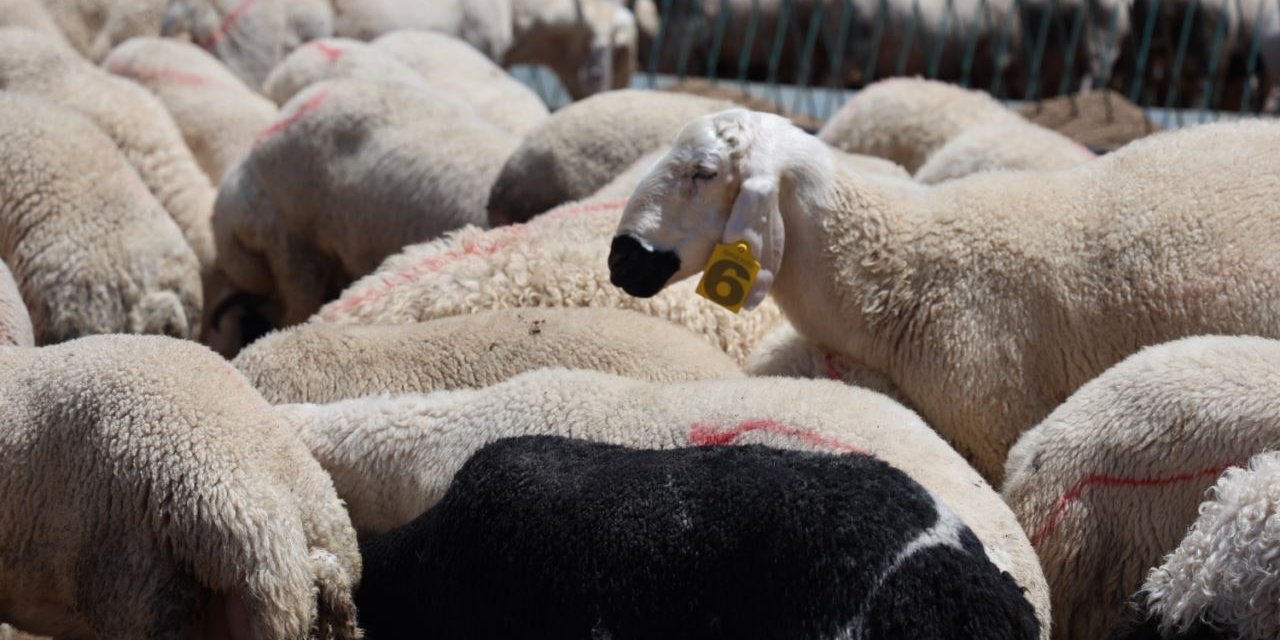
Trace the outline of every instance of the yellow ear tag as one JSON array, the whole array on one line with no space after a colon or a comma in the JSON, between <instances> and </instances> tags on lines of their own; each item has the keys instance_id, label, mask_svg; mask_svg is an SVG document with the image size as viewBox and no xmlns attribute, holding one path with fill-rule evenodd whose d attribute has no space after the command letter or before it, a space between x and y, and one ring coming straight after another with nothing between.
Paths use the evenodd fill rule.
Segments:
<instances>
[{"instance_id":1,"label":"yellow ear tag","mask_svg":"<svg viewBox=\"0 0 1280 640\"><path fill-rule=\"evenodd\" d=\"M698 294L735 313L739 312L756 278L761 265L753 256L748 245L744 240L733 244L716 244L704 269L704 273L697 287Z\"/></svg>"}]
</instances>

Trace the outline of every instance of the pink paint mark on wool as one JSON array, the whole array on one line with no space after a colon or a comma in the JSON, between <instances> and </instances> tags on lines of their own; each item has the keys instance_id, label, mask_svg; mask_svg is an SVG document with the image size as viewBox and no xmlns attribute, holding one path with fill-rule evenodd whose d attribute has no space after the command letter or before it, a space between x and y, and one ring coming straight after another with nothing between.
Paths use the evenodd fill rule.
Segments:
<instances>
[{"instance_id":1,"label":"pink paint mark on wool","mask_svg":"<svg viewBox=\"0 0 1280 640\"><path fill-rule=\"evenodd\" d=\"M523 223L490 230L477 239L463 238L461 247L439 254L430 255L400 271L381 278L381 285L359 294L332 302L321 309L318 315L327 320L334 320L339 317L369 303L386 297L399 286L416 281L425 275L436 272L453 263L466 257L485 256L497 253L528 233L529 223ZM547 221L596 212L621 209L626 204L626 199L564 205L532 220L536 224Z\"/></svg>"},{"instance_id":2,"label":"pink paint mark on wool","mask_svg":"<svg viewBox=\"0 0 1280 640\"><path fill-rule=\"evenodd\" d=\"M346 51L340 47L320 41L313 41L309 46L315 49L328 60L329 63L334 63L344 55Z\"/></svg>"},{"instance_id":3,"label":"pink paint mark on wool","mask_svg":"<svg viewBox=\"0 0 1280 640\"><path fill-rule=\"evenodd\" d=\"M824 358L824 374L827 379L834 380L843 380L843 375L837 364L835 353L829 350L823 350Z\"/></svg>"},{"instance_id":4,"label":"pink paint mark on wool","mask_svg":"<svg viewBox=\"0 0 1280 640\"><path fill-rule=\"evenodd\" d=\"M1092 486L1140 488L1165 486L1182 483L1209 477L1215 478L1228 468L1241 465L1235 463L1228 463L1194 471L1164 477L1150 478L1130 478L1096 474L1089 475L1077 483L1058 500L1046 523L1039 528L1030 538L1032 545L1036 546L1053 533L1065 518L1067 511L1071 505L1078 501L1085 490Z\"/></svg>"},{"instance_id":5,"label":"pink paint mark on wool","mask_svg":"<svg viewBox=\"0 0 1280 640\"><path fill-rule=\"evenodd\" d=\"M753 432L765 432L794 438L815 446L829 450L869 456L874 455L863 448L826 436L815 433L811 430L792 427L772 419L764 418L744 421L729 429L719 430L713 425L702 422L695 423L691 426L688 437L690 443L699 446L732 444L743 435Z\"/></svg>"},{"instance_id":6,"label":"pink paint mark on wool","mask_svg":"<svg viewBox=\"0 0 1280 640\"><path fill-rule=\"evenodd\" d=\"M323 105L328 95L328 91L320 90L310 97L292 113L276 121L260 132L256 139L255 144L260 143L282 132Z\"/></svg>"},{"instance_id":7,"label":"pink paint mark on wool","mask_svg":"<svg viewBox=\"0 0 1280 640\"><path fill-rule=\"evenodd\" d=\"M201 40L200 45L207 50L211 50L218 44L225 39L238 20L256 4L258 0L240 0L224 17L218 26L208 37Z\"/></svg>"}]
</instances>

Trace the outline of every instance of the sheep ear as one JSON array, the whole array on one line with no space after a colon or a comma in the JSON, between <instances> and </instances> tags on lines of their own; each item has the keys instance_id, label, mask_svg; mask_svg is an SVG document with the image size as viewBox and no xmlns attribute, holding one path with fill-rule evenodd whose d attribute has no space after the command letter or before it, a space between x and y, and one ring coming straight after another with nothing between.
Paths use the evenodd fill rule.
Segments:
<instances>
[{"instance_id":1,"label":"sheep ear","mask_svg":"<svg viewBox=\"0 0 1280 640\"><path fill-rule=\"evenodd\" d=\"M762 266L747 296L743 306L750 311L762 302L772 284L781 264L785 242L783 223L779 206L779 177L770 171L765 173L746 174L736 198L722 237L724 243L746 242Z\"/></svg>"}]
</instances>

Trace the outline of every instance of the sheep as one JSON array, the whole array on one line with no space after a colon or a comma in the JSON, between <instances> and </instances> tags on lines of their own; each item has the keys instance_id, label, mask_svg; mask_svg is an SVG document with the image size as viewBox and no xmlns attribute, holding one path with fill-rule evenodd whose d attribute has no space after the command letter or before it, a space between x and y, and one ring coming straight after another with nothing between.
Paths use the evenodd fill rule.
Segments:
<instances>
[{"instance_id":1,"label":"sheep","mask_svg":"<svg viewBox=\"0 0 1280 640\"><path fill-rule=\"evenodd\" d=\"M30 313L36 344L50 344L93 333L129 332L159 333L186 338L197 331L202 298L197 261L181 232L103 132L79 114L34 97L0 91L0 154L5 170L0 186L0 256L12 270Z\"/></svg>"},{"instance_id":2,"label":"sheep","mask_svg":"<svg viewBox=\"0 0 1280 640\"><path fill-rule=\"evenodd\" d=\"M197 44L223 61L233 73L252 89L258 90L273 67L298 46L313 39L333 35L333 9L326 0L170 0L161 35L172 36L184 34Z\"/></svg>"},{"instance_id":3,"label":"sheep","mask_svg":"<svg viewBox=\"0 0 1280 640\"><path fill-rule=\"evenodd\" d=\"M401 529L360 545L365 562L358 602L363 625L377 638L455 637L524 638L616 637L845 637L1037 639L1041 633L1034 610L1011 576L994 567L974 533L945 504L903 472L869 455L786 451L758 445L645 450L552 436L501 439L479 450L462 466L440 503ZM517 605L504 596L519 594Z\"/></svg>"},{"instance_id":4,"label":"sheep","mask_svg":"<svg viewBox=\"0 0 1280 640\"><path fill-rule=\"evenodd\" d=\"M371 43L374 48L389 54L412 69L433 86L439 87L466 101L485 119L520 137L525 136L549 116L546 105L534 91L508 74L500 67L465 42L441 33L424 31L398 30L383 35Z\"/></svg>"},{"instance_id":5,"label":"sheep","mask_svg":"<svg viewBox=\"0 0 1280 640\"><path fill-rule=\"evenodd\" d=\"M60 40L66 44L66 38L53 18L45 8L41 0L0 0L0 25L26 28L38 31L49 37Z\"/></svg>"},{"instance_id":6,"label":"sheep","mask_svg":"<svg viewBox=\"0 0 1280 640\"><path fill-rule=\"evenodd\" d=\"M264 131L253 151L223 179L215 206L214 223L219 265L237 289L269 300L261 307L276 327L288 326L305 320L352 280L375 270L383 259L412 243L430 240L449 230L484 222L484 196L503 162L518 143L512 136L477 118L467 105L429 89L346 79L320 82L299 94L282 109L279 119Z\"/></svg>"},{"instance_id":7,"label":"sheep","mask_svg":"<svg viewBox=\"0 0 1280 640\"><path fill-rule=\"evenodd\" d=\"M0 27L0 89L34 95L73 109L87 116L109 136L181 229L203 268L213 265L213 239L209 220L215 192L208 178L200 169L172 118L157 99L140 86L102 70L84 60L66 45L30 30Z\"/></svg>"},{"instance_id":8,"label":"sheep","mask_svg":"<svg viewBox=\"0 0 1280 640\"><path fill-rule=\"evenodd\" d=\"M277 405L278 412L296 428L320 464L330 473L360 535L377 535L407 523L440 500L457 470L473 452L494 439L526 435L559 435L644 448L665 448L709 444L765 444L785 448L836 452L865 451L900 469L934 493L976 532L996 566L1010 573L1027 592L1044 630L1049 624L1047 597L1039 564L1016 520L991 487L914 413L880 394L827 381L774 378L748 378L664 383L635 380L607 373L549 368L527 372L486 388L352 399L328 404Z\"/></svg>"},{"instance_id":9,"label":"sheep","mask_svg":"<svg viewBox=\"0 0 1280 640\"><path fill-rule=\"evenodd\" d=\"M1262 121L1205 125L1153 136L1071 169L1033 173L993 171L929 187L836 168L820 142L775 115L734 110L693 120L628 201L610 248L611 281L632 296L647 297L702 270L715 244L745 242L762 267L751 284L719 269L708 286L738 285L746 310L761 302L769 291L800 334L888 377L916 409L994 483L999 483L1006 454L1021 432L1038 422L1080 385L1143 346L1198 333L1237 333L1280 336L1280 254L1266 243L1280 236L1280 222L1269 210L1280 191L1280 165L1271 157L1280 146L1280 124ZM1212 208L1203 203L1206 192L1215 194Z\"/></svg>"},{"instance_id":10,"label":"sheep","mask_svg":"<svg viewBox=\"0 0 1280 640\"><path fill-rule=\"evenodd\" d=\"M1276 563L1276 479L1280 477L1280 453L1269 451L1253 457L1247 469L1229 468L1211 490L1211 498L1199 507L1199 517L1179 546L1146 576L1141 594L1143 606L1153 624L1162 634L1154 637L1198 637L1216 631L1214 637L1259 640L1280 637L1280 618Z\"/></svg>"},{"instance_id":11,"label":"sheep","mask_svg":"<svg viewBox=\"0 0 1280 640\"><path fill-rule=\"evenodd\" d=\"M39 0L65 36L65 40L83 56L94 62L102 60L112 48L133 37L159 36L168 0Z\"/></svg>"},{"instance_id":12,"label":"sheep","mask_svg":"<svg viewBox=\"0 0 1280 640\"><path fill-rule=\"evenodd\" d=\"M913 175L921 168L932 153L963 132L977 126L1019 122L1023 119L983 92L964 89L947 83L917 78L895 78L874 83L861 90L830 118L817 135L819 139L843 151L880 157L900 165Z\"/></svg>"},{"instance_id":13,"label":"sheep","mask_svg":"<svg viewBox=\"0 0 1280 640\"><path fill-rule=\"evenodd\" d=\"M214 184L219 183L229 168L247 154L257 134L277 117L277 108L268 100L249 89L220 62L198 47L172 39L152 38L134 38L115 48L101 64L110 73L127 78L144 86L162 102L178 126L197 163Z\"/></svg>"},{"instance_id":14,"label":"sheep","mask_svg":"<svg viewBox=\"0 0 1280 640\"><path fill-rule=\"evenodd\" d=\"M562 108L527 135L503 167L489 195L488 206L489 223L493 226L524 222L561 204L586 197L603 186L648 151L669 143L685 122L694 117L724 110L734 105L730 102L650 90L631 89L604 93Z\"/></svg>"},{"instance_id":15,"label":"sheep","mask_svg":"<svg viewBox=\"0 0 1280 640\"><path fill-rule=\"evenodd\" d=\"M1140 588L1144 573L1177 545L1193 522L1204 492L1223 471L1280 442L1279 368L1280 340L1240 336L1198 336L1145 347L1081 387L1039 424L1022 435L1008 455L1002 495L1021 521L1041 559L1053 598L1054 638L1101 638L1123 617L1126 602Z\"/></svg>"},{"instance_id":16,"label":"sheep","mask_svg":"<svg viewBox=\"0 0 1280 640\"><path fill-rule=\"evenodd\" d=\"M649 301L625 296L609 284L604 243L616 226L625 202L618 199L567 204L528 223L486 231L471 226L432 242L411 246L386 260L375 272L350 285L338 299L325 305L308 322L333 322L345 324L402 324L470 313L479 310L524 307L607 307L633 309L687 327L741 363L753 346L781 316L775 306L766 305L753 314L734 314L694 294L692 282Z\"/></svg>"},{"instance_id":17,"label":"sheep","mask_svg":"<svg viewBox=\"0 0 1280 640\"><path fill-rule=\"evenodd\" d=\"M637 31L634 16L614 0L443 0L427 3L416 0L334 0L336 36L371 40L397 29L428 30L442 32L464 40L503 67L522 64L544 64L555 72L571 97L576 100L605 91L629 86L636 64Z\"/></svg>"},{"instance_id":18,"label":"sheep","mask_svg":"<svg viewBox=\"0 0 1280 640\"><path fill-rule=\"evenodd\" d=\"M1052 170L1072 167L1095 158L1094 152L1059 133L1024 121L1015 121L998 124L978 126L960 133L930 155L913 177L922 184L935 184L989 170Z\"/></svg>"},{"instance_id":19,"label":"sheep","mask_svg":"<svg viewBox=\"0 0 1280 640\"><path fill-rule=\"evenodd\" d=\"M0 345L30 347L35 346L33 329L29 313L21 296L17 283L7 265L0 261Z\"/></svg>"},{"instance_id":20,"label":"sheep","mask_svg":"<svg viewBox=\"0 0 1280 640\"><path fill-rule=\"evenodd\" d=\"M239 354L233 363L271 403L321 403L385 393L416 393L492 385L524 371L547 367L566 367L598 370L654 381L742 377L734 360L682 327L632 311L601 308L523 309L488 311L419 323L396 325L354 325L306 324L266 336Z\"/></svg>"},{"instance_id":21,"label":"sheep","mask_svg":"<svg viewBox=\"0 0 1280 640\"><path fill-rule=\"evenodd\" d=\"M90 336L52 347L0 349L4 404L0 417L0 620L32 633L72 638L222 637L276 639L312 637L357 638L351 591L362 569L355 534L328 477L268 405L228 363L200 345L161 336Z\"/></svg>"},{"instance_id":22,"label":"sheep","mask_svg":"<svg viewBox=\"0 0 1280 640\"><path fill-rule=\"evenodd\" d=\"M325 79L351 78L381 83L393 83L420 88L427 86L422 77L392 56L360 41L344 38L325 38L312 41L289 54L272 70L263 83L262 92L276 104L283 105L307 87Z\"/></svg>"},{"instance_id":23,"label":"sheep","mask_svg":"<svg viewBox=\"0 0 1280 640\"><path fill-rule=\"evenodd\" d=\"M780 376L798 378L838 380L846 384L879 392L910 408L909 403L888 377L861 364L850 360L831 350L812 343L799 334L791 324L783 320L758 343L742 366L742 370L749 376Z\"/></svg>"}]
</instances>

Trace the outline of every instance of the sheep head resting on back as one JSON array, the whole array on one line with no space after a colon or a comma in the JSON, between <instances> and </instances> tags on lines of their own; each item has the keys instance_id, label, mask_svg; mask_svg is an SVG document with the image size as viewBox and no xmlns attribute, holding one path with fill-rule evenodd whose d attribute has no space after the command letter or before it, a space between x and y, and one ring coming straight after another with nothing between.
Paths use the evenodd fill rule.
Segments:
<instances>
[{"instance_id":1,"label":"sheep head resting on back","mask_svg":"<svg viewBox=\"0 0 1280 640\"><path fill-rule=\"evenodd\" d=\"M817 193L812 185L804 183L832 173L832 157L823 144L780 116L741 109L733 109L692 120L679 134L671 150L646 175L627 204L612 245L609 260L612 282L634 296L650 298L666 286L701 271L716 244L745 241L761 267L743 306L752 310L763 300L781 267L785 242L783 215L804 194Z\"/></svg>"}]
</instances>

